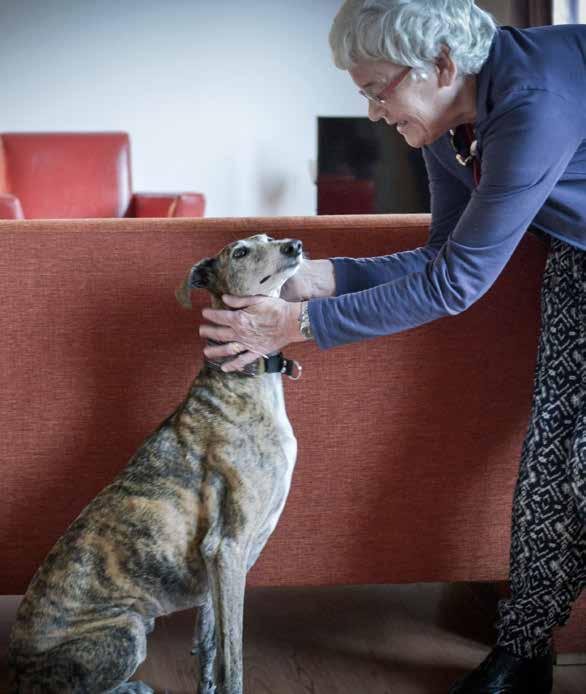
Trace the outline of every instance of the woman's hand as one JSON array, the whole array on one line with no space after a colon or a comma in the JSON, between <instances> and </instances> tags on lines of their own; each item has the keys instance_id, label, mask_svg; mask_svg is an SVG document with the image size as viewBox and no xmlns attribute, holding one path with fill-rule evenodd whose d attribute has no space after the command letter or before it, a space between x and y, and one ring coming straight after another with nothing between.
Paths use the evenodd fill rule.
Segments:
<instances>
[{"instance_id":1,"label":"woman's hand","mask_svg":"<svg viewBox=\"0 0 586 694\"><path fill-rule=\"evenodd\" d=\"M203 317L214 325L202 324L199 329L200 336L227 344L205 347L204 353L207 358L214 359L238 355L236 358L222 364L222 370L227 372L239 370L258 359L260 355L264 356L279 350L292 342L297 342L305 339L300 333L298 320L301 304L297 302L291 303L279 298L261 296L239 297L224 295L221 300L228 306L241 310L234 311L205 308L202 312Z\"/></svg>"},{"instance_id":2,"label":"woman's hand","mask_svg":"<svg viewBox=\"0 0 586 694\"><path fill-rule=\"evenodd\" d=\"M335 296L335 278L333 264L329 259L313 260L309 260L305 259L301 265L297 273L284 283L280 295L282 299L291 302L300 302L311 298Z\"/></svg>"},{"instance_id":3,"label":"woman's hand","mask_svg":"<svg viewBox=\"0 0 586 694\"><path fill-rule=\"evenodd\" d=\"M309 269L309 263L312 261L304 261L301 266L298 272L286 281L281 288L280 297L287 302L298 302L311 298L311 279Z\"/></svg>"}]
</instances>

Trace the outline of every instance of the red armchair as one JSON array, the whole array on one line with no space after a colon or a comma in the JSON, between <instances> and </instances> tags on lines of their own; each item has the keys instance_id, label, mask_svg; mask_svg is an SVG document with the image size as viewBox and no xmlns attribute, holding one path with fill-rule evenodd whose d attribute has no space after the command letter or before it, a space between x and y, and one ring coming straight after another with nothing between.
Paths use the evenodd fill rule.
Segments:
<instances>
[{"instance_id":1,"label":"red armchair","mask_svg":"<svg viewBox=\"0 0 586 694\"><path fill-rule=\"evenodd\" d=\"M375 182L371 180L358 180L351 176L323 174L317 179L318 203L317 215L352 214L368 214L375 213Z\"/></svg>"},{"instance_id":2,"label":"red armchair","mask_svg":"<svg viewBox=\"0 0 586 694\"><path fill-rule=\"evenodd\" d=\"M134 217L204 217L205 197L200 193L162 194L133 194L131 187L130 146L128 133L0 133L0 219L24 219Z\"/></svg>"}]
</instances>

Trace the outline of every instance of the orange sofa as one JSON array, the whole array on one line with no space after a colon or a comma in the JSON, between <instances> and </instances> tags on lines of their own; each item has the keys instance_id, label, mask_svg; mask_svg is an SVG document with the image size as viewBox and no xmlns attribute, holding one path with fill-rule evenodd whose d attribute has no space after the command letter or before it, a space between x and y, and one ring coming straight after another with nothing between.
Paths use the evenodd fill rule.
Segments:
<instances>
[{"instance_id":1,"label":"orange sofa","mask_svg":"<svg viewBox=\"0 0 586 694\"><path fill-rule=\"evenodd\" d=\"M285 350L303 364L303 379L286 383L287 408L299 442L298 462L289 499L278 528L248 580L255 585L306 585L460 581L504 581L507 576L511 502L522 440L528 420L539 323L539 287L546 251L544 242L528 235L494 288L467 312L397 335L325 351L308 342ZM51 545L88 501L123 467L135 449L183 397L202 360L198 326L201 308L209 303L205 292L193 292L194 313L185 312L175 301L174 291L192 263L234 240L263 230L277 237L300 237L311 257L379 255L417 246L425 241L429 219L423 215L243 219L89 220L0 222L0 277L3 309L0 313L0 347L3 503L0 507L1 593L20 594ZM556 641L559 652L586 652L586 601L582 599Z\"/></svg>"}]
</instances>

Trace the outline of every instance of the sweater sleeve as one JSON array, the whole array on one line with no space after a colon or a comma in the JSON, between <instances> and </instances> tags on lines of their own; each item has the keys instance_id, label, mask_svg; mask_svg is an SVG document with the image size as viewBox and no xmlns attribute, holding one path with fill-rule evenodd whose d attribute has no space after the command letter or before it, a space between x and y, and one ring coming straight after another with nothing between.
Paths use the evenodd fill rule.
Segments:
<instances>
[{"instance_id":1,"label":"sweater sleeve","mask_svg":"<svg viewBox=\"0 0 586 694\"><path fill-rule=\"evenodd\" d=\"M482 173L480 184L472 194L455 227L432 260L428 261L424 268L370 288L341 296L309 300L308 313L317 345L323 349L368 338L391 334L421 325L441 317L460 313L481 297L492 285L508 261L524 233L563 173L582 139L582 115L560 96L547 91L527 90L504 95L491 115L491 120L483 137L481 157Z\"/></svg>"},{"instance_id":2,"label":"sweater sleeve","mask_svg":"<svg viewBox=\"0 0 586 694\"><path fill-rule=\"evenodd\" d=\"M360 291L380 284L387 283L414 272L423 271L429 261L434 259L459 219L470 197L470 192L462 182L450 173L441 165L433 154L423 147L423 154L426 167L430 191L432 220L427 245L415 249L382 256L367 258L359 258L337 257L331 258L334 267L336 296Z\"/></svg>"}]
</instances>

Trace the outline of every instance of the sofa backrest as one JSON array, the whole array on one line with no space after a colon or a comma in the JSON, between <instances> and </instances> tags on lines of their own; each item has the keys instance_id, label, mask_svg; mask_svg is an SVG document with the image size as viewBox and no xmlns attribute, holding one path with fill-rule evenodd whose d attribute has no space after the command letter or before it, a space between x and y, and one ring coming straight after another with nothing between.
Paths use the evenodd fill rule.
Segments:
<instances>
[{"instance_id":1,"label":"sofa backrest","mask_svg":"<svg viewBox=\"0 0 586 694\"><path fill-rule=\"evenodd\" d=\"M465 313L396 335L323 351L310 342L284 350L303 364L303 376L299 382L285 381L287 409L299 442L298 462L287 507L271 541L250 575L250 583L275 585L505 579L507 573L510 509L522 438L528 421L539 321L539 287L546 249L542 240L525 238L493 289ZM21 593L51 545L93 496L115 476L145 437L180 403L203 360L197 327L208 298L204 291L193 291L193 313L178 306L173 294L194 262L217 252L227 243L263 230L279 238L300 238L311 257L383 255L425 243L428 216L383 215L347 217L0 222L0 275L2 307L0 314L0 419L2 427L0 530L1 564L0 593Z\"/></svg>"},{"instance_id":2,"label":"sofa backrest","mask_svg":"<svg viewBox=\"0 0 586 694\"><path fill-rule=\"evenodd\" d=\"M108 132L104 133L4 133L0 135L0 192L10 192L20 200L25 218L30 219L55 218L122 217L128 208L131 194L130 150L128 134L124 133Z\"/></svg>"}]
</instances>

